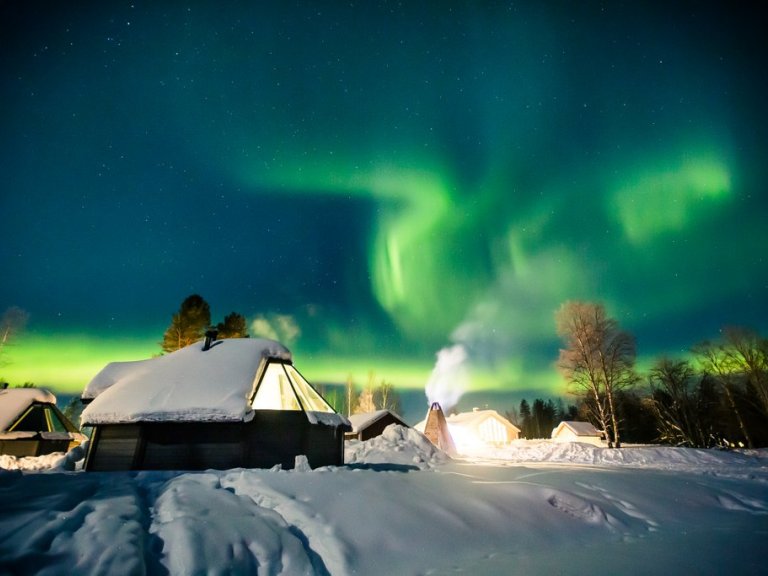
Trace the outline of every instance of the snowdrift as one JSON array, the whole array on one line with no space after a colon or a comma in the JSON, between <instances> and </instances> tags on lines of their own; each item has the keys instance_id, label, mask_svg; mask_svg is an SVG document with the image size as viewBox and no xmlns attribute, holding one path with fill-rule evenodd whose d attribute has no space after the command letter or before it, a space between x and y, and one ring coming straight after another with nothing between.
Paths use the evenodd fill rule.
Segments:
<instances>
[{"instance_id":1,"label":"snowdrift","mask_svg":"<svg viewBox=\"0 0 768 576\"><path fill-rule=\"evenodd\" d=\"M346 466L338 467L224 471L72 473L77 454L37 462L3 459L0 472L0 574L330 574L335 575L563 573L760 573L764 568L762 552L768 518L768 451L726 452L647 447L611 451L587 445L521 442L481 458L448 458L411 429L390 426L381 438L348 444Z\"/></svg>"}]
</instances>

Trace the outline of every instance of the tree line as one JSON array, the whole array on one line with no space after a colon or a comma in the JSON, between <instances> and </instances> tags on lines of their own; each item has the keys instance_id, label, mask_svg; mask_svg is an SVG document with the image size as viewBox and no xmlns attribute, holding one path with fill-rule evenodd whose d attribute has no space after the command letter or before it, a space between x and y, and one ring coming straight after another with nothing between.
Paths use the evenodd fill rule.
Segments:
<instances>
[{"instance_id":1,"label":"tree line","mask_svg":"<svg viewBox=\"0 0 768 576\"><path fill-rule=\"evenodd\" d=\"M565 346L560 350L558 365L566 381L567 392L577 398L577 413L604 432L609 446L619 448L623 442L658 442L689 447L740 446L749 447L768 446L768 341L753 330L737 327L724 329L718 341L706 341L693 346L689 359L658 358L646 376L641 376L635 368L636 350L634 336L621 329L616 320L608 316L603 305L598 303L571 301L562 305L555 315L557 331Z\"/></svg>"},{"instance_id":2,"label":"tree line","mask_svg":"<svg viewBox=\"0 0 768 576\"><path fill-rule=\"evenodd\" d=\"M579 419L577 406L573 405L566 406L562 399L553 400L536 398L531 405L525 398L521 400L518 408L513 408L505 413L506 418L521 430L520 436L527 439L550 438L552 430L562 421L570 421Z\"/></svg>"},{"instance_id":3,"label":"tree line","mask_svg":"<svg viewBox=\"0 0 768 576\"><path fill-rule=\"evenodd\" d=\"M403 409L401 399L395 388L394 384L384 379L377 380L374 372L369 372L366 385L359 392L351 375L347 377L346 385L342 388L338 386L318 386L318 390L337 412L348 416L353 414L374 412L378 410L388 410L399 415Z\"/></svg>"}]
</instances>

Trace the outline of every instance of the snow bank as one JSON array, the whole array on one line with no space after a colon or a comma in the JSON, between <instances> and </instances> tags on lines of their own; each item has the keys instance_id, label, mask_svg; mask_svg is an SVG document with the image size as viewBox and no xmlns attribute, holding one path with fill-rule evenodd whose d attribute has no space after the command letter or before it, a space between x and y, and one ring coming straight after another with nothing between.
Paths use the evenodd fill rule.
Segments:
<instances>
[{"instance_id":1,"label":"snow bank","mask_svg":"<svg viewBox=\"0 0 768 576\"><path fill-rule=\"evenodd\" d=\"M375 576L465 573L481 576L507 573L612 574L755 574L765 572L763 548L768 507L768 450L731 452L652 447L607 451L587 445L519 441L503 453L518 460L449 459L414 430L392 425L378 439L348 443L348 466L311 469L300 461L294 470L235 470L198 472L135 472L91 473L36 470L56 456L19 460L20 467L37 460L27 471L0 469L0 574L33 573L50 575L87 574L298 574ZM700 473L730 468L731 476ZM70 453L56 462L74 462L78 455Z\"/></svg>"},{"instance_id":2,"label":"snow bank","mask_svg":"<svg viewBox=\"0 0 768 576\"><path fill-rule=\"evenodd\" d=\"M470 454L463 454L464 458L499 463L539 463L543 462L618 467L647 468L661 470L681 470L729 475L738 474L744 469L768 472L768 449L724 451L713 449L700 449L657 446L628 446L621 449L611 449L578 442L554 442L550 440L517 440L502 448L483 447Z\"/></svg>"},{"instance_id":3,"label":"snow bank","mask_svg":"<svg viewBox=\"0 0 768 576\"><path fill-rule=\"evenodd\" d=\"M46 455L35 457L19 457L8 455L0 455L0 469L11 470L19 470L38 471L54 469L58 469L61 461L67 458L63 452L57 452Z\"/></svg>"},{"instance_id":4,"label":"snow bank","mask_svg":"<svg viewBox=\"0 0 768 576\"><path fill-rule=\"evenodd\" d=\"M431 443L424 435L414 429L394 424L390 424L381 435L366 441L351 440L346 442L345 459L346 464L369 465L380 465L384 464L416 467L420 469L428 469L450 461L450 457Z\"/></svg>"}]
</instances>

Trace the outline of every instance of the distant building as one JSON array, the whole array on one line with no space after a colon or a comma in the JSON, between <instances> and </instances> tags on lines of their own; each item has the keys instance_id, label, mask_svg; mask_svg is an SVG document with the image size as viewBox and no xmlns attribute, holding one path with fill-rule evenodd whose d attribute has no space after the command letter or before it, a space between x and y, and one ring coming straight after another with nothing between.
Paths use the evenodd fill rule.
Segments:
<instances>
[{"instance_id":1,"label":"distant building","mask_svg":"<svg viewBox=\"0 0 768 576\"><path fill-rule=\"evenodd\" d=\"M446 425L456 449L459 453L477 448L498 446L502 446L514 440L519 438L520 430L495 410L474 408L473 411L450 415L445 419ZM425 429L428 418L415 425L415 429L426 433Z\"/></svg>"},{"instance_id":2,"label":"distant building","mask_svg":"<svg viewBox=\"0 0 768 576\"><path fill-rule=\"evenodd\" d=\"M351 431L345 434L346 439L355 439L364 441L382 434L385 428L391 424L396 424L402 426L409 427L401 417L394 413L388 410L377 410L379 411L357 414L353 414L348 417L352 427Z\"/></svg>"},{"instance_id":3,"label":"distant building","mask_svg":"<svg viewBox=\"0 0 768 576\"><path fill-rule=\"evenodd\" d=\"M452 415L447 418L448 427L457 445L474 445L483 444L491 446L501 446L519 438L520 430L507 419L494 410L488 409L482 410L475 408L471 411Z\"/></svg>"},{"instance_id":4,"label":"distant building","mask_svg":"<svg viewBox=\"0 0 768 576\"><path fill-rule=\"evenodd\" d=\"M95 427L84 466L86 470L164 469L171 470L248 467L261 468L278 465L292 469L297 455L306 455L311 467L343 464L344 432L351 429L349 422L335 411L293 366L291 353L278 342L253 338L198 342L167 355L142 361L110 363L92 380L83 392L83 402L90 402L82 413L82 424Z\"/></svg>"},{"instance_id":5,"label":"distant building","mask_svg":"<svg viewBox=\"0 0 768 576\"><path fill-rule=\"evenodd\" d=\"M604 446L601 433L589 422L571 421L563 421L552 431L551 438L557 442L575 442L588 443L597 446Z\"/></svg>"},{"instance_id":6,"label":"distant building","mask_svg":"<svg viewBox=\"0 0 768 576\"><path fill-rule=\"evenodd\" d=\"M55 396L47 390L39 388L12 388L0 390L0 453L19 457L39 456L56 452L66 452L83 442L86 438L57 407Z\"/></svg>"}]
</instances>

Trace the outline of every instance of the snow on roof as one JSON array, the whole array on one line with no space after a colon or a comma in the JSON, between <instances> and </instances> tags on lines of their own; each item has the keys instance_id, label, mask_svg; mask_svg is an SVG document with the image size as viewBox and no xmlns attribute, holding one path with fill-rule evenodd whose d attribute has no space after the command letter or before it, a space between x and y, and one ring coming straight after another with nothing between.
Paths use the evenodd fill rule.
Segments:
<instances>
[{"instance_id":1,"label":"snow on roof","mask_svg":"<svg viewBox=\"0 0 768 576\"><path fill-rule=\"evenodd\" d=\"M291 361L291 352L281 344L272 340L247 338L216 341L207 352L202 350L202 342L198 342L170 354L142 361L111 363L95 376L83 392L83 398L93 400L83 411L81 423L85 425L147 421L174 421L189 422L212 421L242 421L248 419L252 412L249 402L258 368L263 359L272 358Z\"/></svg>"},{"instance_id":2,"label":"snow on roof","mask_svg":"<svg viewBox=\"0 0 768 576\"><path fill-rule=\"evenodd\" d=\"M485 410L473 409L472 411L453 414L446 417L446 422L451 425L470 426L477 426L487 418L491 417L498 420L504 424L511 427L520 432L520 429L513 424L506 418L494 410L490 409ZM417 430L423 432L426 424L426 418L413 426Z\"/></svg>"},{"instance_id":3,"label":"snow on roof","mask_svg":"<svg viewBox=\"0 0 768 576\"><path fill-rule=\"evenodd\" d=\"M352 426L352 432L357 433L361 430L371 425L388 414L390 414L400 421L404 423L403 419L396 414L388 410L385 409L367 413L351 414L348 419Z\"/></svg>"},{"instance_id":4,"label":"snow on roof","mask_svg":"<svg viewBox=\"0 0 768 576\"><path fill-rule=\"evenodd\" d=\"M589 422L573 421L563 421L552 431L552 438L564 428L568 428L575 436L599 436L600 434L598 430Z\"/></svg>"},{"instance_id":5,"label":"snow on roof","mask_svg":"<svg viewBox=\"0 0 768 576\"><path fill-rule=\"evenodd\" d=\"M14 388L0 390L0 432L5 432L32 403L36 402L56 404L56 400L55 396L47 390L39 388Z\"/></svg>"},{"instance_id":6,"label":"snow on roof","mask_svg":"<svg viewBox=\"0 0 768 576\"><path fill-rule=\"evenodd\" d=\"M485 410L474 409L470 412L466 412L454 414L447 417L446 419L449 424L478 424L487 418L490 417L500 420L505 424L517 429L508 419L500 415L497 411L489 409Z\"/></svg>"}]
</instances>

